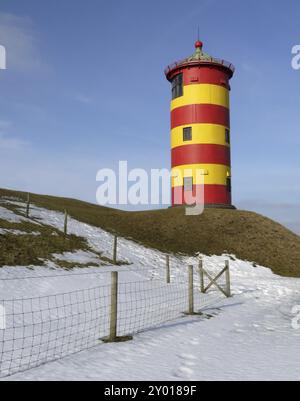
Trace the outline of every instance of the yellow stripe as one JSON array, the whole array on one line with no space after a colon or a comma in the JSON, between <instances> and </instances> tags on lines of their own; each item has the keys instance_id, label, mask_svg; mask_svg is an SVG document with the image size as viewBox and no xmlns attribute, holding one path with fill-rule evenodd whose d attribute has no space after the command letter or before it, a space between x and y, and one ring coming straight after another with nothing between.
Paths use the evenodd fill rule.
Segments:
<instances>
[{"instance_id":1,"label":"yellow stripe","mask_svg":"<svg viewBox=\"0 0 300 401\"><path fill-rule=\"evenodd\" d=\"M219 145L230 146L226 141L225 133L226 127L220 125L208 124L191 124L174 128L171 132L171 145L172 149L179 146L197 144L215 144ZM191 126L192 130L192 141L183 141L183 129Z\"/></svg>"},{"instance_id":2,"label":"yellow stripe","mask_svg":"<svg viewBox=\"0 0 300 401\"><path fill-rule=\"evenodd\" d=\"M172 169L172 187L183 186L184 184L184 178L189 177L193 177L193 184L198 185L202 183L201 179L202 178L198 179L197 170L203 170L204 178L204 184L226 185L227 179L231 174L230 168L222 165L214 164L196 164L192 165L188 165L180 166Z\"/></svg>"},{"instance_id":3,"label":"yellow stripe","mask_svg":"<svg viewBox=\"0 0 300 401\"><path fill-rule=\"evenodd\" d=\"M208 84L196 84L194 85L188 85L184 86L184 95L175 99L171 103L171 111L176 108L192 104L211 104L218 105L229 108L230 104L229 97L229 90L221 86Z\"/></svg>"}]
</instances>

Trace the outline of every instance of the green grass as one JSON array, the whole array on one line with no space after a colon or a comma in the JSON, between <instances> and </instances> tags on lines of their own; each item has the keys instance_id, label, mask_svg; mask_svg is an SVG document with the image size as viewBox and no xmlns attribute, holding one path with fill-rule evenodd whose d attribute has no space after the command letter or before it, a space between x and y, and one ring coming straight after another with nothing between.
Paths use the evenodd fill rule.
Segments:
<instances>
[{"instance_id":1,"label":"green grass","mask_svg":"<svg viewBox=\"0 0 300 401\"><path fill-rule=\"evenodd\" d=\"M250 261L257 264L269 267L276 273L285 276L300 277L300 237L274 221L252 212L233 210L211 209L205 210L204 214L199 216L186 216L184 208L175 208L155 211L139 212L127 212L103 207L72 199L30 194L32 201L38 206L62 212L66 209L71 216L83 222L133 240L146 246L170 253L179 253L189 255L193 255L199 252L209 255L233 254L240 259ZM0 196L14 196L26 200L28 194L20 192L5 190L0 190Z\"/></svg>"},{"instance_id":2,"label":"green grass","mask_svg":"<svg viewBox=\"0 0 300 401\"><path fill-rule=\"evenodd\" d=\"M51 260L54 253L73 252L77 250L88 250L89 248L85 239L72 235L65 236L58 230L49 226L43 225L38 225L30 222L12 223L0 219L0 228L5 229L22 231L29 234L17 235L9 233L0 236L0 266L18 266L43 265L45 260ZM33 232L38 232L42 235L29 235Z\"/></svg>"},{"instance_id":3,"label":"green grass","mask_svg":"<svg viewBox=\"0 0 300 401\"><path fill-rule=\"evenodd\" d=\"M100 259L98 264L94 263L88 263L84 264L80 263L72 262L61 260L55 260L55 264L59 267L66 270L71 270L75 268L76 266L76 268L99 267L100 263ZM102 265L104 265L103 263Z\"/></svg>"}]
</instances>

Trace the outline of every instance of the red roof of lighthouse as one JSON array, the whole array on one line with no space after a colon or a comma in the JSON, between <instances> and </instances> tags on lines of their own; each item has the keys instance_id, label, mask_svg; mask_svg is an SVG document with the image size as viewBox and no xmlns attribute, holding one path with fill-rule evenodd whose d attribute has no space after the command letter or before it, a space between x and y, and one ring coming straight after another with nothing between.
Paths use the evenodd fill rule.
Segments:
<instances>
[{"instance_id":1,"label":"red roof of lighthouse","mask_svg":"<svg viewBox=\"0 0 300 401\"><path fill-rule=\"evenodd\" d=\"M201 65L214 65L228 70L231 76L234 74L235 68L232 63L220 59L214 58L203 52L203 44L199 39L195 44L195 51L193 55L183 60L174 63L170 65L166 68L165 73L168 80L176 70L186 67Z\"/></svg>"}]
</instances>

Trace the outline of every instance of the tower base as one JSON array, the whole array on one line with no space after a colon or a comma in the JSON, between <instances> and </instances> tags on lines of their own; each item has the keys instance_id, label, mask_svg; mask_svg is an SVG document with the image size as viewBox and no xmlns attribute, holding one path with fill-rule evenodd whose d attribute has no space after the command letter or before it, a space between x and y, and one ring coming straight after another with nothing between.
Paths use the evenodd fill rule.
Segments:
<instances>
[{"instance_id":1,"label":"tower base","mask_svg":"<svg viewBox=\"0 0 300 401\"><path fill-rule=\"evenodd\" d=\"M226 209L237 210L237 209L234 205L222 204L205 204L205 209L215 208L216 209Z\"/></svg>"},{"instance_id":2,"label":"tower base","mask_svg":"<svg viewBox=\"0 0 300 401\"><path fill-rule=\"evenodd\" d=\"M204 207L206 209L224 209L233 210L237 210L237 209L234 205L222 204L205 204ZM192 207L196 205L186 205L182 204L184 205L174 205L169 207L169 209L181 207Z\"/></svg>"}]
</instances>

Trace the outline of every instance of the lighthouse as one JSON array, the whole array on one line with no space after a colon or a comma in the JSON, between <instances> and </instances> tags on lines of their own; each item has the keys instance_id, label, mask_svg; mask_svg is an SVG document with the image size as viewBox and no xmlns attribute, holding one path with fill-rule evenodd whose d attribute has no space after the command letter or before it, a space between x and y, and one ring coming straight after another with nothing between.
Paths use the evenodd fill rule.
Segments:
<instances>
[{"instance_id":1,"label":"lighthouse","mask_svg":"<svg viewBox=\"0 0 300 401\"><path fill-rule=\"evenodd\" d=\"M231 141L230 122L230 81L234 73L234 66L229 62L211 57L203 52L203 43L198 40L195 44L195 51L192 56L167 67L165 74L172 87L171 118L172 188L172 206L199 203L201 198L197 199L198 194L202 193L202 203L204 190L204 206L209 207L232 208L231 167L231 152L230 145Z\"/></svg>"}]
</instances>

